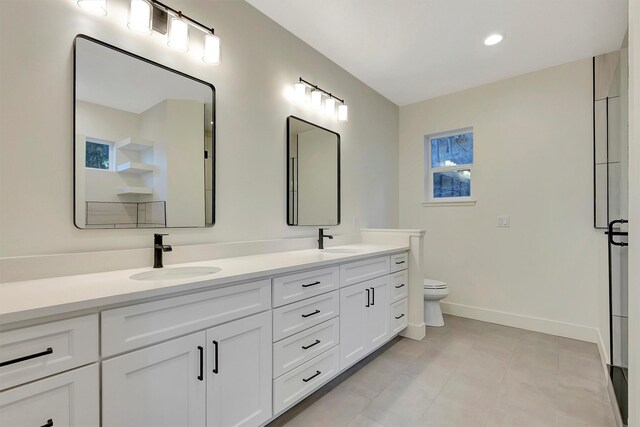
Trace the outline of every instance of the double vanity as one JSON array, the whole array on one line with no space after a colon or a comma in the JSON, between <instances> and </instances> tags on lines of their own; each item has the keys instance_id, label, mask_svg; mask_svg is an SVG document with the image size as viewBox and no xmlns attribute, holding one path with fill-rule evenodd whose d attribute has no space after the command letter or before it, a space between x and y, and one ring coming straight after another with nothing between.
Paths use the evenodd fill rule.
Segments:
<instances>
[{"instance_id":1,"label":"double vanity","mask_svg":"<svg viewBox=\"0 0 640 427\"><path fill-rule=\"evenodd\" d=\"M158 269L137 269L0 284L0 416L1 426L260 426L267 423L408 327L409 244L356 244L337 248L301 250L214 260Z\"/></svg>"}]
</instances>

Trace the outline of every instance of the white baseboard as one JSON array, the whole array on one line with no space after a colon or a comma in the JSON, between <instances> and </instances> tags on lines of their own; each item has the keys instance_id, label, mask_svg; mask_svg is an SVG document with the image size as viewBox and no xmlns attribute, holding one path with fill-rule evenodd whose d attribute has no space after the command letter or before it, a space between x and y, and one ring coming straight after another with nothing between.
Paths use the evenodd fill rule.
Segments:
<instances>
[{"instance_id":1,"label":"white baseboard","mask_svg":"<svg viewBox=\"0 0 640 427\"><path fill-rule=\"evenodd\" d=\"M420 324L409 324L399 335L403 337L412 339L417 340L422 340L426 336L426 332L425 323L423 322Z\"/></svg>"},{"instance_id":2,"label":"white baseboard","mask_svg":"<svg viewBox=\"0 0 640 427\"><path fill-rule=\"evenodd\" d=\"M441 306L443 313L493 323L549 334L595 343L600 347L602 344L600 334L597 328L540 318L526 316L518 314L453 303L441 302Z\"/></svg>"}]
</instances>

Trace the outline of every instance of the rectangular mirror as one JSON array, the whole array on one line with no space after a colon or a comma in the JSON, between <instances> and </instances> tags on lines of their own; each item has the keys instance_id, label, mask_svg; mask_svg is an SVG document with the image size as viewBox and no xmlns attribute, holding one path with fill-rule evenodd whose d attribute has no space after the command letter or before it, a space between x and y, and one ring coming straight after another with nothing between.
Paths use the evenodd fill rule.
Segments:
<instances>
[{"instance_id":1,"label":"rectangular mirror","mask_svg":"<svg viewBox=\"0 0 640 427\"><path fill-rule=\"evenodd\" d=\"M323 226L338 225L340 221L340 134L293 116L288 116L287 122L287 224L291 226Z\"/></svg>"},{"instance_id":2,"label":"rectangular mirror","mask_svg":"<svg viewBox=\"0 0 640 427\"><path fill-rule=\"evenodd\" d=\"M75 38L74 131L74 178L75 202L74 223L79 228L141 228L208 227L214 224L215 136L215 88L210 84L86 36L80 35Z\"/></svg>"}]
</instances>

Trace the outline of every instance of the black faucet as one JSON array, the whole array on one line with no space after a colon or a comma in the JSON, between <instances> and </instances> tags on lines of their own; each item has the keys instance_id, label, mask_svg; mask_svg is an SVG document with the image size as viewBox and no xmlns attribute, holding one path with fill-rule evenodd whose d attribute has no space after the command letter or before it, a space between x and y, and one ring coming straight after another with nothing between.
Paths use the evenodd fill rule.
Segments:
<instances>
[{"instance_id":1,"label":"black faucet","mask_svg":"<svg viewBox=\"0 0 640 427\"><path fill-rule=\"evenodd\" d=\"M323 228L319 228L318 241L318 249L322 250L323 248L324 250L324 238L334 239L332 235L325 235L324 232L325 229Z\"/></svg>"},{"instance_id":2,"label":"black faucet","mask_svg":"<svg viewBox=\"0 0 640 427\"><path fill-rule=\"evenodd\" d=\"M169 234L154 234L154 264L153 268L163 268L163 252L171 252L173 248L169 245L163 245L163 237Z\"/></svg>"}]
</instances>

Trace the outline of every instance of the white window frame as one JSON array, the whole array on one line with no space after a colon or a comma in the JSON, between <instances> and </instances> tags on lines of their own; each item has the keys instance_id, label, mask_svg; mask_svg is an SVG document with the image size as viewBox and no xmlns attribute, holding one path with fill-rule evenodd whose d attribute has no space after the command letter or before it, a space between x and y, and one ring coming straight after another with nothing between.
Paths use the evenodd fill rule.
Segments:
<instances>
[{"instance_id":1,"label":"white window frame","mask_svg":"<svg viewBox=\"0 0 640 427\"><path fill-rule=\"evenodd\" d=\"M85 137L85 157L86 155L86 149L87 151L86 144L88 143L92 143L106 145L109 147L109 168L107 169L95 168L86 166L86 158L85 161L85 168L88 169L102 171L115 171L115 143L111 141L90 137Z\"/></svg>"},{"instance_id":2,"label":"white window frame","mask_svg":"<svg viewBox=\"0 0 640 427\"><path fill-rule=\"evenodd\" d=\"M471 182L470 189L470 196L460 197L435 198L433 195L433 174L443 172L455 172L463 170L469 170L471 175L472 180L474 176L473 171L476 160L475 150L476 144L473 127L467 127L449 131L424 135L424 197L423 206L470 206L475 205L474 190L475 186L474 181ZM435 139L463 134L470 133L474 134L473 163L469 164L439 167L431 167L431 141Z\"/></svg>"}]
</instances>

